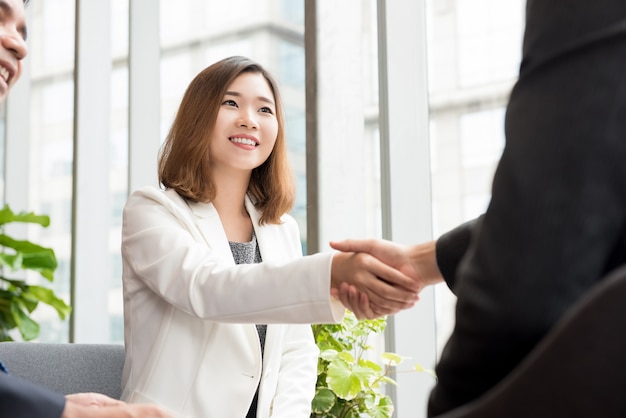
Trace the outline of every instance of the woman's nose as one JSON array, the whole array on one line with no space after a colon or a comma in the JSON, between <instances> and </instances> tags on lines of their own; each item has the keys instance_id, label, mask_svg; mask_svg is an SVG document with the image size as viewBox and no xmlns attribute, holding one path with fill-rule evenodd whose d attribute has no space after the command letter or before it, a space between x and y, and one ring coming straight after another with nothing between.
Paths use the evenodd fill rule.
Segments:
<instances>
[{"instance_id":1,"label":"woman's nose","mask_svg":"<svg viewBox=\"0 0 626 418\"><path fill-rule=\"evenodd\" d=\"M257 122L254 114L249 112L242 112L242 114L238 122L240 127L245 127L249 129L256 129L258 128L258 124Z\"/></svg>"},{"instance_id":2,"label":"woman's nose","mask_svg":"<svg viewBox=\"0 0 626 418\"><path fill-rule=\"evenodd\" d=\"M17 60L21 60L26 57L28 51L26 41L16 32L15 34L5 33L0 36L0 41L3 47L13 53Z\"/></svg>"}]
</instances>

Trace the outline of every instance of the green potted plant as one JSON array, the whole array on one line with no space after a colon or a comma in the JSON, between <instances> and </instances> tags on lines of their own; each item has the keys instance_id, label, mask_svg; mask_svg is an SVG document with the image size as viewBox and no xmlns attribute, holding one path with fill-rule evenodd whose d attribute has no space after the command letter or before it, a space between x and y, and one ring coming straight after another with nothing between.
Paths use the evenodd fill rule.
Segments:
<instances>
[{"instance_id":1,"label":"green potted plant","mask_svg":"<svg viewBox=\"0 0 626 418\"><path fill-rule=\"evenodd\" d=\"M316 342L320 350L320 356L318 360L318 377L315 396L312 402L312 418L357 418L361 417L388 418L392 416L394 408L391 399L381 392L382 385L387 383L396 384L389 376L393 368L401 364L404 358L394 353L382 353L382 365L365 357L373 348L368 342L370 336L383 333L386 326L386 317L370 320L358 320L349 310L340 324L312 325ZM425 372L434 376L433 370L427 370L418 364L408 372Z\"/></svg>"},{"instance_id":2,"label":"green potted plant","mask_svg":"<svg viewBox=\"0 0 626 418\"><path fill-rule=\"evenodd\" d=\"M5 225L16 222L37 224L48 228L50 221L48 216L22 212L15 214L7 204L0 211L0 341L9 341L13 340L9 332L14 329L18 329L24 342L38 338L40 331L40 325L30 317L40 302L47 304L54 308L61 319L65 319L72 309L50 289L43 286L29 284L25 279L8 277L8 274L14 274L21 271L35 271L51 283L54 279L54 272L57 266L56 256L53 250L28 241L15 239L5 233Z\"/></svg>"}]
</instances>

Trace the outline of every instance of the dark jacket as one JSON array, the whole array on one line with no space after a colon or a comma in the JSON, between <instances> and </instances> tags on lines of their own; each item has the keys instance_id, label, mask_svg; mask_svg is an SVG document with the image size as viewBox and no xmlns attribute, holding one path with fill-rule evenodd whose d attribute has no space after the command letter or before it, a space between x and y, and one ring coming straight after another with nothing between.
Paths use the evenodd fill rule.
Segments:
<instances>
[{"instance_id":1,"label":"dark jacket","mask_svg":"<svg viewBox=\"0 0 626 418\"><path fill-rule=\"evenodd\" d=\"M48 390L28 382L18 377L8 375L4 372L0 372L0 416L4 417L19 418L60 418L62 414L65 404L65 398L61 395Z\"/></svg>"},{"instance_id":2,"label":"dark jacket","mask_svg":"<svg viewBox=\"0 0 626 418\"><path fill-rule=\"evenodd\" d=\"M532 349L566 311L610 271L626 263L626 97L626 0L529 0L527 4L523 54L519 78L511 94L505 121L506 144L494 177L491 201L486 212L480 219L463 225L440 238L437 245L438 264L449 286L457 296L456 325L436 369L438 382L431 395L428 416L435 416L478 398L505 377Z\"/></svg>"}]
</instances>

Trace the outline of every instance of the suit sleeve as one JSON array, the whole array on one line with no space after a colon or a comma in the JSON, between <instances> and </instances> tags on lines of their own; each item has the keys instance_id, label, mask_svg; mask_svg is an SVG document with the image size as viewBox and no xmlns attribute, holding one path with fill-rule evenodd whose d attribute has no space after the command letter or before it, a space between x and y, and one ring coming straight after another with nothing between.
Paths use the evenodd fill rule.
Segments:
<instances>
[{"instance_id":1,"label":"suit sleeve","mask_svg":"<svg viewBox=\"0 0 626 418\"><path fill-rule=\"evenodd\" d=\"M43 418L60 418L65 406L65 398L61 395L26 381L20 378L2 373L0 373L0 411L3 416L14 418L30 418L34 417Z\"/></svg>"},{"instance_id":2,"label":"suit sleeve","mask_svg":"<svg viewBox=\"0 0 626 418\"><path fill-rule=\"evenodd\" d=\"M451 290L455 293L455 279L459 265L469 246L473 230L478 229L481 217L465 223L439 237L436 244L436 253L437 263L440 270L446 283Z\"/></svg>"}]
</instances>

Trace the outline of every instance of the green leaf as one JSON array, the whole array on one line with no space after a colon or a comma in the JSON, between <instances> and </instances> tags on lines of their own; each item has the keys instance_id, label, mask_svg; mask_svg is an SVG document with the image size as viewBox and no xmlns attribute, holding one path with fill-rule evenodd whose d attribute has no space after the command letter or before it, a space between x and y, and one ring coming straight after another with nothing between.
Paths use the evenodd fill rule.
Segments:
<instances>
[{"instance_id":1,"label":"green leaf","mask_svg":"<svg viewBox=\"0 0 626 418\"><path fill-rule=\"evenodd\" d=\"M22 264L22 253L14 254L10 254L0 253L0 265L4 266L8 268L12 271L14 271L20 268Z\"/></svg>"},{"instance_id":2,"label":"green leaf","mask_svg":"<svg viewBox=\"0 0 626 418\"><path fill-rule=\"evenodd\" d=\"M0 276L0 280L1 280L9 284L11 287L23 289L29 286L27 284L24 280L18 279L13 279L2 276Z\"/></svg>"},{"instance_id":3,"label":"green leaf","mask_svg":"<svg viewBox=\"0 0 626 418\"><path fill-rule=\"evenodd\" d=\"M357 320L353 313L347 311L341 324L315 324L312 328L319 350L317 392L329 390L335 397L330 410L322 412L313 412L311 417L322 418L356 418L361 417L390 418L393 413L393 405L391 399L381 394L380 387L385 384L398 384L386 375L391 367L399 365L407 358L394 353L385 353L381 356L383 364L364 358L364 353L372 348L368 343L368 338L373 334L383 333L386 327L386 317L373 320ZM327 408L332 397L327 393L328 399L321 398L315 401ZM322 411L321 405L318 410Z\"/></svg>"},{"instance_id":4,"label":"green leaf","mask_svg":"<svg viewBox=\"0 0 626 418\"><path fill-rule=\"evenodd\" d=\"M383 372L383 368L377 363L374 362L370 360L363 360L358 363L363 366L368 368L375 372L380 373L378 372Z\"/></svg>"},{"instance_id":5,"label":"green leaf","mask_svg":"<svg viewBox=\"0 0 626 418\"><path fill-rule=\"evenodd\" d=\"M71 312L71 308L50 289L40 286L32 286L23 280L12 279L0 276L0 304L0 340L12 340L8 332L17 327L24 341L29 341L39 336L40 330L39 324L28 316L37 308L40 301L49 305L55 310L61 319L65 319ZM27 240L19 240L0 232L0 269L4 268L11 271L28 270L37 272L51 283L54 279L54 272L58 266L55 254L51 248L47 248ZM3 225L13 222L29 223L38 224L44 227L48 227L51 219L46 215L37 215L32 212L22 212L15 214L7 204L0 211L0 231L4 232Z\"/></svg>"},{"instance_id":6,"label":"green leaf","mask_svg":"<svg viewBox=\"0 0 626 418\"><path fill-rule=\"evenodd\" d=\"M379 377L379 373L372 369L368 367L364 367L360 365L354 365L352 372L357 376L358 376L365 390L371 391L372 387L372 383Z\"/></svg>"},{"instance_id":7,"label":"green leaf","mask_svg":"<svg viewBox=\"0 0 626 418\"><path fill-rule=\"evenodd\" d=\"M316 414L324 414L330 411L334 404L337 399L335 395L331 390L324 388L319 388L316 392L315 396L312 402L312 412Z\"/></svg>"},{"instance_id":8,"label":"green leaf","mask_svg":"<svg viewBox=\"0 0 626 418\"><path fill-rule=\"evenodd\" d=\"M64 320L71 313L71 308L61 299L56 296L53 290L39 286L29 286L28 293L32 295L37 299L44 303L48 304L56 310L60 318Z\"/></svg>"},{"instance_id":9,"label":"green leaf","mask_svg":"<svg viewBox=\"0 0 626 418\"><path fill-rule=\"evenodd\" d=\"M361 416L358 411L354 409L351 409L346 412L346 413L341 415L342 418L344 417L347 418L361 418Z\"/></svg>"},{"instance_id":10,"label":"green leaf","mask_svg":"<svg viewBox=\"0 0 626 418\"><path fill-rule=\"evenodd\" d=\"M401 356L394 353L387 352L383 352L381 356L387 363L393 366L396 366L402 363L405 358Z\"/></svg>"},{"instance_id":11,"label":"green leaf","mask_svg":"<svg viewBox=\"0 0 626 418\"><path fill-rule=\"evenodd\" d=\"M17 252L14 254L0 254L0 265L4 265L13 271L20 269L27 269L39 272L42 276L50 281L53 281L53 273L57 266L57 262L54 250L34 244L29 241L18 241L4 234L0 234L0 246L13 249Z\"/></svg>"},{"instance_id":12,"label":"green leaf","mask_svg":"<svg viewBox=\"0 0 626 418\"><path fill-rule=\"evenodd\" d=\"M3 208L0 211L0 225L13 222L32 223L38 224L44 227L48 227L50 223L49 217L46 215L37 215L32 212L27 213L25 212L21 212L15 215L8 205L5 204Z\"/></svg>"},{"instance_id":13,"label":"green leaf","mask_svg":"<svg viewBox=\"0 0 626 418\"><path fill-rule=\"evenodd\" d=\"M434 370L429 369L425 369L424 367L419 364L415 364L414 369L414 371L421 372L423 372L432 376L436 378L436 374Z\"/></svg>"},{"instance_id":14,"label":"green leaf","mask_svg":"<svg viewBox=\"0 0 626 418\"><path fill-rule=\"evenodd\" d=\"M345 351L337 353L339 354L336 355L343 360L348 363L354 363L354 358L350 352Z\"/></svg>"},{"instance_id":15,"label":"green leaf","mask_svg":"<svg viewBox=\"0 0 626 418\"><path fill-rule=\"evenodd\" d=\"M40 333L40 328L38 323L33 320L27 315L24 313L17 303L11 304L11 312L14 320L22 336L23 340L28 341L35 339Z\"/></svg>"},{"instance_id":16,"label":"green leaf","mask_svg":"<svg viewBox=\"0 0 626 418\"><path fill-rule=\"evenodd\" d=\"M23 254L23 267L34 270L49 270L54 271L57 267L57 260L55 254L52 250L48 249L43 249L40 251Z\"/></svg>"},{"instance_id":17,"label":"green leaf","mask_svg":"<svg viewBox=\"0 0 626 418\"><path fill-rule=\"evenodd\" d=\"M13 317L11 310L11 304L7 299L0 307L0 332L5 332L14 328L17 326Z\"/></svg>"},{"instance_id":18,"label":"green leaf","mask_svg":"<svg viewBox=\"0 0 626 418\"><path fill-rule=\"evenodd\" d=\"M367 407L367 412L369 417L374 418L388 418L392 417L393 412L394 408L393 404L390 398L386 396L381 396L373 403L369 403Z\"/></svg>"},{"instance_id":19,"label":"green leaf","mask_svg":"<svg viewBox=\"0 0 626 418\"><path fill-rule=\"evenodd\" d=\"M386 383L396 385L397 387L397 382L388 376L384 376L380 378L380 382L382 383Z\"/></svg>"},{"instance_id":20,"label":"green leaf","mask_svg":"<svg viewBox=\"0 0 626 418\"><path fill-rule=\"evenodd\" d=\"M19 252L26 253L37 253L47 251L53 251L50 249L33 243L27 240L17 240L5 234L0 234L0 245L6 247L12 248Z\"/></svg>"},{"instance_id":21,"label":"green leaf","mask_svg":"<svg viewBox=\"0 0 626 418\"><path fill-rule=\"evenodd\" d=\"M355 398L362 389L363 385L359 375L353 372L352 367L345 361L340 358L338 358L329 364L327 377L326 381L330 390L331 389L338 397L348 400Z\"/></svg>"},{"instance_id":22,"label":"green leaf","mask_svg":"<svg viewBox=\"0 0 626 418\"><path fill-rule=\"evenodd\" d=\"M338 353L336 350L332 349L328 349L321 352L319 356L323 359L330 362L331 361L338 357Z\"/></svg>"},{"instance_id":23,"label":"green leaf","mask_svg":"<svg viewBox=\"0 0 626 418\"><path fill-rule=\"evenodd\" d=\"M27 310L31 314L36 308L38 306L39 300L37 299L26 291L23 291L14 299L22 308Z\"/></svg>"}]
</instances>

